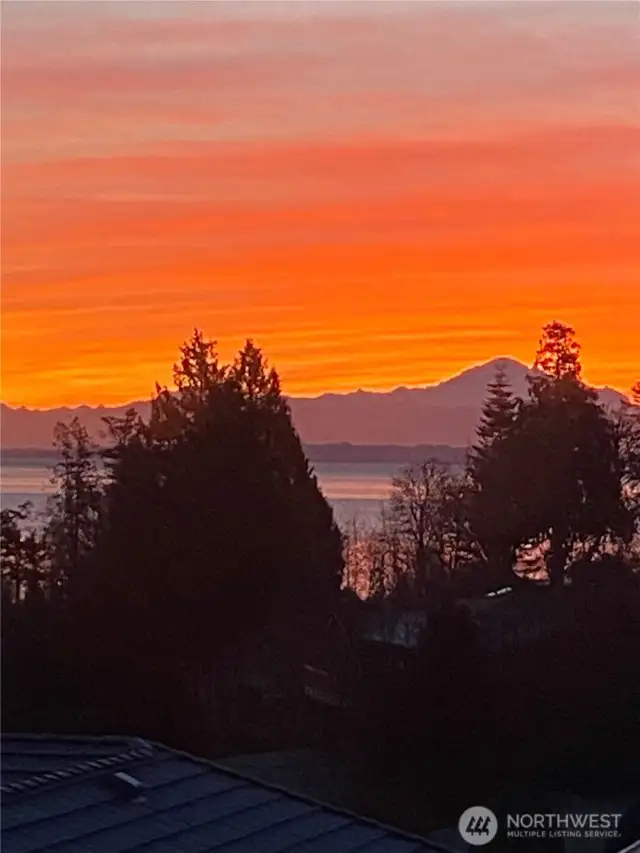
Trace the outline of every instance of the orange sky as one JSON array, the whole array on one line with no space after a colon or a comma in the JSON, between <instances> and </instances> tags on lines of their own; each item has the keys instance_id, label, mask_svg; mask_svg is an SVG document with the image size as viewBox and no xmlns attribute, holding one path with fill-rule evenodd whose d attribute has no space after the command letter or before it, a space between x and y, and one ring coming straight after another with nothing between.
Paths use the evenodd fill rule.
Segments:
<instances>
[{"instance_id":1,"label":"orange sky","mask_svg":"<svg viewBox=\"0 0 640 853\"><path fill-rule=\"evenodd\" d=\"M288 394L432 383L495 355L510 355L531 363L542 323L558 318L574 325L582 343L586 379L626 391L640 375L640 59L636 2L352 3L23 3L6 0L3 4L2 225L2 399L13 405L115 404L149 396L155 380L168 383L178 347L196 324L217 341L225 358L252 335L279 369Z\"/></svg>"}]
</instances>

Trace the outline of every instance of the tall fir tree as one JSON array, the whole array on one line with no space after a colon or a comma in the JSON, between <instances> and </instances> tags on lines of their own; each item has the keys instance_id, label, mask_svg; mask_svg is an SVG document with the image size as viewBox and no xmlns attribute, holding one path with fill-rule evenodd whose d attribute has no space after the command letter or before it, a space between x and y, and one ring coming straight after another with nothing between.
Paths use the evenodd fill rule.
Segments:
<instances>
[{"instance_id":1,"label":"tall fir tree","mask_svg":"<svg viewBox=\"0 0 640 853\"><path fill-rule=\"evenodd\" d=\"M94 547L98 535L104 494L103 487L103 475L99 463L98 448L79 419L75 417L69 422L59 422L54 429L54 444L61 457L54 469L53 483L57 488L50 502L50 517L46 533L51 552L50 581L53 591L71 593L80 579L81 566Z\"/></svg>"},{"instance_id":2,"label":"tall fir tree","mask_svg":"<svg viewBox=\"0 0 640 853\"><path fill-rule=\"evenodd\" d=\"M515 397L508 378L505 365L499 362L494 378L487 388L487 395L476 432L478 439L472 450L471 456L472 460L480 463L487 459L495 443L505 437L512 427L518 410L519 400Z\"/></svg>"},{"instance_id":3,"label":"tall fir tree","mask_svg":"<svg viewBox=\"0 0 640 853\"><path fill-rule=\"evenodd\" d=\"M507 376L505 365L501 362L497 367L495 377L488 387L488 392L477 430L478 440L469 453L468 475L471 486L468 497L469 522L483 554L488 570L488 582L492 585L499 585L511 582L518 540L517 534L509 523L513 518L506 496L511 492L506 483L512 478L509 468L502 464L501 448L512 433L522 401L514 395Z\"/></svg>"}]
</instances>

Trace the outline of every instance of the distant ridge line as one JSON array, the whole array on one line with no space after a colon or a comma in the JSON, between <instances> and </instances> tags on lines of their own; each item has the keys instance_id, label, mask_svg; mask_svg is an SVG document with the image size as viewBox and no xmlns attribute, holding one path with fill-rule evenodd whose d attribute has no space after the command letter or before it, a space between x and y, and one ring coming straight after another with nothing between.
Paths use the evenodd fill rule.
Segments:
<instances>
[{"instance_id":1,"label":"distant ridge line","mask_svg":"<svg viewBox=\"0 0 640 853\"><path fill-rule=\"evenodd\" d=\"M442 446L462 448L472 444L489 385L495 377L497 365L503 366L515 395L525 399L529 392L529 377L536 372L524 364L506 357L500 357L487 363L473 366L452 378L434 385L420 388L399 388L389 392L353 392L342 395L326 394L314 398L292 397L288 399L294 425L307 449L330 444L332 451L312 450L318 461L353 461L354 456L360 460L405 461L408 452L382 451L352 451L336 448L343 444L381 448L399 446L404 448L420 446L431 448ZM2 426L2 445L7 448L50 448L56 422L78 415L92 437L102 442L105 416L121 417L129 407L83 407L71 410L67 408L44 410L15 409L3 403L0 407ZM626 397L611 389L596 389L602 405L617 407L626 403ZM134 408L144 419L149 415L151 401L139 401ZM437 452L421 450L420 455L430 454Z\"/></svg>"}]
</instances>

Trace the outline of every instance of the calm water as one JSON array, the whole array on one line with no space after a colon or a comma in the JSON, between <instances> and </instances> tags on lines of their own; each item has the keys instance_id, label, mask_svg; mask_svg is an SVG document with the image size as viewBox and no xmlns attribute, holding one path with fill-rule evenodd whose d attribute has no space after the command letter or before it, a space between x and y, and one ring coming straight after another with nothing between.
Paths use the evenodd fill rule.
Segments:
<instances>
[{"instance_id":1,"label":"calm water","mask_svg":"<svg viewBox=\"0 0 640 853\"><path fill-rule=\"evenodd\" d=\"M347 524L355 518L367 524L374 522L378 516L382 504L389 494L391 478L398 472L398 466L386 463L319 463L314 466L323 492L334 508L336 518L341 525ZM5 460L0 471L0 499L2 508L15 508L26 500L32 501L37 512L45 511L47 498L53 492L51 460L34 457L17 460Z\"/></svg>"}]
</instances>

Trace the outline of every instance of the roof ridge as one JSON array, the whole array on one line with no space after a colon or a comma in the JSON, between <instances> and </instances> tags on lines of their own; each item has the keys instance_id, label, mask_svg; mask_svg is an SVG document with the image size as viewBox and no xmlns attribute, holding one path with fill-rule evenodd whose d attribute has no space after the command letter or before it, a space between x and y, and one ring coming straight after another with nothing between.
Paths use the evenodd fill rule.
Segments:
<instances>
[{"instance_id":1,"label":"roof ridge","mask_svg":"<svg viewBox=\"0 0 640 853\"><path fill-rule=\"evenodd\" d=\"M142 744L147 742L138 736L106 734L98 735L49 732L3 732L1 738L2 744L8 743L12 741L24 741L43 742L48 740L61 741L67 743L79 743L94 744L98 743L111 744Z\"/></svg>"},{"instance_id":2,"label":"roof ridge","mask_svg":"<svg viewBox=\"0 0 640 853\"><path fill-rule=\"evenodd\" d=\"M132 747L128 750L105 757L85 760L60 770L40 774L18 781L0 786L0 794L5 795L29 793L52 785L56 783L73 780L80 776L97 771L117 768L135 761L152 757L154 750L151 744L140 739L131 740ZM101 739L94 737L93 741Z\"/></svg>"}]
</instances>

